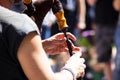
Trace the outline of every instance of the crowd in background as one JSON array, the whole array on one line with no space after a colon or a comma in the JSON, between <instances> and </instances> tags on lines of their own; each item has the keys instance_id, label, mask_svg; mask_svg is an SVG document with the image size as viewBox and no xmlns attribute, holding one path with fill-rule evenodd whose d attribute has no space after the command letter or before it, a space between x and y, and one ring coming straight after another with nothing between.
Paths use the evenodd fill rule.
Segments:
<instances>
[{"instance_id":1,"label":"crowd in background","mask_svg":"<svg viewBox=\"0 0 120 80\"><path fill-rule=\"evenodd\" d=\"M78 14L82 13L78 10L79 8L77 7L81 4L76 4L78 3L77 0L61 0L64 10L66 19L69 26L69 27L68 31L72 33L77 37L77 41L73 43L75 43L75 45L80 46L83 53L82 56L83 57L86 59L86 62L85 62L87 66L86 71L86 73L84 77L84 80L120 80L120 56L120 12L120 1L118 0L82 0L80 1L85 1L86 12L83 14L85 14L85 18L79 19L80 15ZM50 38L49 37L59 32L57 22L56 24L56 19L51 10L50 10L44 19L42 26L42 35L41 33L42 39ZM60 71L60 68L65 64L64 62L68 59L69 55L63 52L61 54L53 56L48 56L50 60L52 69L54 70L54 72ZM13 10L17 11L18 12L22 12L22 11L25 7L21 2L13 5ZM79 21L83 28L79 27L78 28ZM114 2L117 1L119 2Z\"/></svg>"}]
</instances>

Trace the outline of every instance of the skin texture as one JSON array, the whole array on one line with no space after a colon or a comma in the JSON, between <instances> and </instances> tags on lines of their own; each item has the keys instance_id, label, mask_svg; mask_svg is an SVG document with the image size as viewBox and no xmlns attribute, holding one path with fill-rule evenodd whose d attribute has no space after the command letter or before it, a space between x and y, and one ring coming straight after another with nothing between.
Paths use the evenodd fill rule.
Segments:
<instances>
[{"instance_id":1,"label":"skin texture","mask_svg":"<svg viewBox=\"0 0 120 80\"><path fill-rule=\"evenodd\" d=\"M67 72L66 71L64 75L62 74L64 71L54 74L51 69L48 59L44 50L43 49L42 44L38 41L41 41L41 39L39 35L38 35L34 32L30 33L28 36L27 35L24 39L19 49L18 54L18 60L19 60L22 67L29 80L72 80L72 78L71 74L67 74L69 73ZM83 65L84 61L84 59L82 58L80 58L81 52L80 54L78 50L77 52L75 52L74 56L69 59L66 65L73 69L77 75L76 77L82 76L82 74L84 71L85 65ZM28 66L29 64L29 68ZM73 64L75 65L72 65Z\"/></svg>"},{"instance_id":2,"label":"skin texture","mask_svg":"<svg viewBox=\"0 0 120 80\"><path fill-rule=\"evenodd\" d=\"M59 33L49 38L42 41L43 47L45 49L46 53L53 55L54 54L59 54L61 52L65 52L69 53L66 42L66 38L65 38L63 33ZM67 36L74 41L76 40L76 37L69 33L67 33ZM72 46L72 50L74 50L79 51L80 49L80 48L73 45L71 41ZM50 47L50 45L51 45L51 46Z\"/></svg>"}]
</instances>

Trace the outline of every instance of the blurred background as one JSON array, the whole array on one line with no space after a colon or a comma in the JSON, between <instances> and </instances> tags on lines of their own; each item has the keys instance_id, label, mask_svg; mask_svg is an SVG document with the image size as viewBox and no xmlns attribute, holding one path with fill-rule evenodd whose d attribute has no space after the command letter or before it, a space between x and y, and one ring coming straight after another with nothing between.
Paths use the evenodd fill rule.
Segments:
<instances>
[{"instance_id":1,"label":"blurred background","mask_svg":"<svg viewBox=\"0 0 120 80\"><path fill-rule=\"evenodd\" d=\"M77 39L74 43L73 41L74 45L75 45L80 47L82 52L82 56L80 57L84 57L86 59L85 64L87 65L86 70L85 77L84 75L84 80L120 80L120 34L120 0L60 0L62 3L64 11L65 16L67 20L67 23L69 27L68 31L75 35ZM57 22L56 24L56 19L53 13L52 14L52 10L50 10L45 17L42 26L42 35L41 33L42 39L50 38L49 37L59 32ZM66 61L69 57L69 54L63 52L54 56L48 55L53 71L56 72L60 71L61 67L63 67ZM13 5L13 10L19 12L20 14L24 10L25 6L22 2L20 2Z\"/></svg>"}]
</instances>

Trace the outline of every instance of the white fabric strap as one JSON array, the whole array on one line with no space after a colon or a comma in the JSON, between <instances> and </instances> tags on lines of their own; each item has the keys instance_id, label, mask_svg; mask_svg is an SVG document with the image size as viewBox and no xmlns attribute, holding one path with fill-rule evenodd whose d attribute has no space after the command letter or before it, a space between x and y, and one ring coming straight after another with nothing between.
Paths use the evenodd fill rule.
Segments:
<instances>
[{"instance_id":1,"label":"white fabric strap","mask_svg":"<svg viewBox=\"0 0 120 80\"><path fill-rule=\"evenodd\" d=\"M73 80L77 80L76 77L75 73L73 72L71 68L64 67L60 70L66 70L70 72L73 76Z\"/></svg>"}]
</instances>

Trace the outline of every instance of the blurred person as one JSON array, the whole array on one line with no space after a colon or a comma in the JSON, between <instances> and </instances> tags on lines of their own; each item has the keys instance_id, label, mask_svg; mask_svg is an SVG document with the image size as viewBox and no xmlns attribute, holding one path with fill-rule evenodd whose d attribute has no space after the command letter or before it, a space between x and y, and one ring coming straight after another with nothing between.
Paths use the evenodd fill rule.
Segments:
<instances>
[{"instance_id":1,"label":"blurred person","mask_svg":"<svg viewBox=\"0 0 120 80\"><path fill-rule=\"evenodd\" d=\"M112 77L111 62L112 47L114 43L114 37L116 26L116 24L118 16L118 12L115 11L112 5L113 4L113 0L97 0L96 3L95 12L95 16L96 32L96 51L98 55L98 62L100 63L104 63L104 69L103 69L106 80L113 80Z\"/></svg>"},{"instance_id":2,"label":"blurred person","mask_svg":"<svg viewBox=\"0 0 120 80\"><path fill-rule=\"evenodd\" d=\"M120 73L120 0L114 0L113 5L115 10L119 12L119 17L116 30L115 35L115 46L117 50L116 54L114 59L116 60L114 60L115 64L114 62L115 66L114 69L113 80L120 80L120 75L119 77Z\"/></svg>"},{"instance_id":3,"label":"blurred person","mask_svg":"<svg viewBox=\"0 0 120 80\"><path fill-rule=\"evenodd\" d=\"M85 29L81 31L81 36L78 42L79 46L80 45L84 44L82 45L85 46L88 50L89 52L89 47L90 49L93 45L94 47L94 34L95 36L94 28L92 28L96 26L94 26L95 22L94 24L95 16L95 4L96 0L87 0L86 3L86 28ZM81 42L82 38L84 42L84 39L88 41L89 44L87 45L83 45L87 43L83 43ZM85 40L85 42L86 42L86 41ZM91 46L91 47L90 48L90 46Z\"/></svg>"},{"instance_id":4,"label":"blurred person","mask_svg":"<svg viewBox=\"0 0 120 80\"><path fill-rule=\"evenodd\" d=\"M43 48L44 47L46 47L46 52L48 52L50 53L47 48L50 47L57 47L53 45L51 45L49 47L48 42L46 46L45 41L41 41L40 34L38 28L34 22L24 14L20 14L9 10L14 2L19 1L17 0L4 0L6 1L0 0L0 54L1 52L0 61L0 70L2 74L1 73L0 79L3 80L29 80L27 79L34 80L75 80L75 78L79 77L84 75L84 68L85 70L84 59L82 58L80 58L81 52L80 54L80 49L74 46L72 46L73 49L75 54L70 58L60 72L56 73L53 73L53 72L48 61L48 59ZM62 34L56 34L56 35L46 40L51 44L50 41L53 42L56 40L61 41L58 39L62 39L62 42L65 42L64 35ZM67 35L74 40L75 40L75 37L73 35L69 34Z\"/></svg>"}]
</instances>

